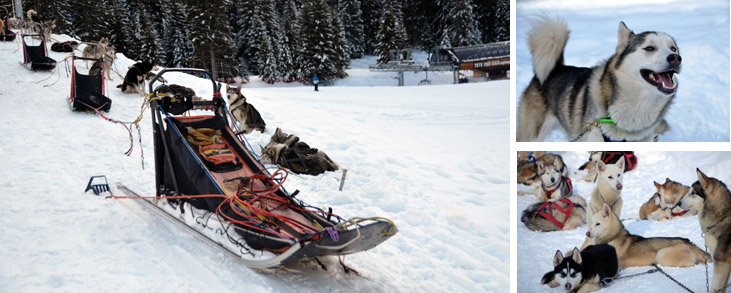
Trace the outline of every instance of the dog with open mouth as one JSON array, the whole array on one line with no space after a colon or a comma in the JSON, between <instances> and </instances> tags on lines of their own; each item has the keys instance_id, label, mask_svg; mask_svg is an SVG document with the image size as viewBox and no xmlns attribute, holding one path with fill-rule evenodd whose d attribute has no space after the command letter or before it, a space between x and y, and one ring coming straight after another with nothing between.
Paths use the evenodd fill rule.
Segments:
<instances>
[{"instance_id":1,"label":"dog with open mouth","mask_svg":"<svg viewBox=\"0 0 731 293\"><path fill-rule=\"evenodd\" d=\"M675 96L678 86L677 76L682 68L680 51L673 37L663 32L649 31L635 34L623 22L619 23L617 44L615 54L595 67L577 67L564 64L564 49L569 36L568 25L560 18L543 15L537 17L531 24L528 39L535 76L521 95L518 108L517 141L542 141L557 128L566 132L569 141L656 141L658 135L668 130L669 126L664 118Z\"/></svg>"}]
</instances>

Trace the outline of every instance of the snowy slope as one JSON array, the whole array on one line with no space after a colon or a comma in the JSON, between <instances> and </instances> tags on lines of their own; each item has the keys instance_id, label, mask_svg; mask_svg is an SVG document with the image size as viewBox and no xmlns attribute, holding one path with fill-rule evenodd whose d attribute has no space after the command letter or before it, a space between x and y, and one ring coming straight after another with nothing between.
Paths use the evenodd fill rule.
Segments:
<instances>
[{"instance_id":1,"label":"snowy slope","mask_svg":"<svg viewBox=\"0 0 731 293\"><path fill-rule=\"evenodd\" d=\"M338 192L340 170L316 177L291 175L285 185L289 191L300 189L299 198L319 207L332 206L340 216L385 216L395 221L401 232L373 250L346 257L346 263L363 275L359 277L322 269L313 261L298 262L274 269L254 270L243 267L175 227L132 200L108 200L83 191L90 176L104 174L113 182L121 182L145 195L154 195L154 170L149 112L145 112L141 127L142 149L136 132L134 150L129 158L123 154L129 147L128 131L95 115L71 112L67 100L70 83L65 64L60 62L56 73L31 72L17 64L23 58L17 42L0 43L0 63L3 79L0 101L1 132L0 147L0 194L5 204L0 222L3 231L0 240L0 291L189 291L304 292L345 291L387 292L433 291L504 292L508 286L509 244L508 201L503 200L509 185L504 166L508 166L509 81L458 85L362 87L352 83L369 83L352 74L351 86L321 87L321 92L313 92L311 87L252 88L245 86L244 93L260 112L269 126L264 134L255 133L247 137L253 146L265 145L277 126L322 150L348 171L344 191ZM139 115L143 97L122 93L114 87L123 80L116 73L107 94L114 101L108 117L130 122ZM169 79L191 87L204 97L211 95L210 81L183 75ZM119 56L114 69L123 75L132 61ZM61 61L67 55L51 52L51 57ZM144 154L144 171L141 165L141 149Z\"/></svg>"},{"instance_id":2,"label":"snowy slope","mask_svg":"<svg viewBox=\"0 0 731 293\"><path fill-rule=\"evenodd\" d=\"M675 220L661 222L646 220L639 220L639 209L656 191L652 181L663 183L666 177L689 186L697 180L696 168L700 168L705 174L727 183L731 182L731 157L728 152L649 152L636 152L638 163L636 169L624 174L622 197L624 202L621 217L625 226L629 232L647 237L685 237L703 249L704 243L697 217L687 217ZM575 247L580 247L584 241L587 228L585 224L572 231L542 232L529 231L519 220L521 212L538 199L532 195L518 197L518 214L513 216L518 217L517 240L517 278L518 292L565 292L560 288L550 289L539 284L543 274L553 269L552 260L557 249L565 252ZM611 286L599 292L687 292L662 274L655 273L615 281ZM682 268L662 267L666 272L695 292L706 292L705 265L697 265L690 268ZM588 152L560 153L572 174L588 159ZM570 175L573 180L574 192L588 200L595 184L581 181L581 174ZM620 277L647 271L653 267L636 267L620 271ZM519 185L517 190L527 190L525 186ZM713 267L709 266L709 274L712 275Z\"/></svg>"},{"instance_id":3,"label":"snowy slope","mask_svg":"<svg viewBox=\"0 0 731 293\"><path fill-rule=\"evenodd\" d=\"M636 32L649 31L661 31L670 34L677 41L683 60L682 72L678 75L679 85L675 99L666 116L672 129L659 137L660 141L729 141L730 109L729 88L729 1L721 0L688 1L666 0L612 1L582 1L534 0L517 2L516 35L516 74L517 104L523 91L533 77L530 55L527 44L528 23L531 17L541 13L560 16L564 18L571 33L565 49L565 63L569 65L591 67L607 59L614 53L617 42L617 28L620 21L624 21L630 29ZM547 139L551 141L567 141L566 134L557 130Z\"/></svg>"}]
</instances>

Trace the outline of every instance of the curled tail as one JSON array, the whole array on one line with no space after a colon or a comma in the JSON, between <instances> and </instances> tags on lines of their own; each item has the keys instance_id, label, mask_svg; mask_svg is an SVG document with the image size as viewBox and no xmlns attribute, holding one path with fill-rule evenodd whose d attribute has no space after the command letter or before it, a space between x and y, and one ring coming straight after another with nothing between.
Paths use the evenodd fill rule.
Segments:
<instances>
[{"instance_id":1,"label":"curled tail","mask_svg":"<svg viewBox=\"0 0 731 293\"><path fill-rule=\"evenodd\" d=\"M712 257L711 255L703 250L697 246L693 245L692 249L694 252L696 256L696 264L708 263L712 263L713 262Z\"/></svg>"},{"instance_id":2,"label":"curled tail","mask_svg":"<svg viewBox=\"0 0 731 293\"><path fill-rule=\"evenodd\" d=\"M564 20L558 17L551 17L547 15L539 15L531 24L531 28L528 34L528 42L532 58L532 63L535 74L541 84L545 81L556 65L563 63L563 52L570 33Z\"/></svg>"}]
</instances>

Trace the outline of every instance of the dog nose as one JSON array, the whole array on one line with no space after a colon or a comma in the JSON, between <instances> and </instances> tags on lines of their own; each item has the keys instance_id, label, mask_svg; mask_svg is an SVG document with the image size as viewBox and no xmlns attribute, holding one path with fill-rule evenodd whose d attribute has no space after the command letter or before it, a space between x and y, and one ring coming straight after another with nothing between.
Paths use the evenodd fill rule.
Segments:
<instances>
[{"instance_id":1,"label":"dog nose","mask_svg":"<svg viewBox=\"0 0 731 293\"><path fill-rule=\"evenodd\" d=\"M553 178L551 178L551 183L555 183L555 179Z\"/></svg>"},{"instance_id":2,"label":"dog nose","mask_svg":"<svg viewBox=\"0 0 731 293\"><path fill-rule=\"evenodd\" d=\"M671 54L667 56L667 60L670 64L674 66L678 66L681 63L682 59L680 55L678 54Z\"/></svg>"},{"instance_id":3,"label":"dog nose","mask_svg":"<svg viewBox=\"0 0 731 293\"><path fill-rule=\"evenodd\" d=\"M590 233L588 230L586 233L587 238L588 237L590 237Z\"/></svg>"},{"instance_id":4,"label":"dog nose","mask_svg":"<svg viewBox=\"0 0 731 293\"><path fill-rule=\"evenodd\" d=\"M623 187L621 183L618 183L617 185L617 189L620 190L622 190Z\"/></svg>"}]
</instances>

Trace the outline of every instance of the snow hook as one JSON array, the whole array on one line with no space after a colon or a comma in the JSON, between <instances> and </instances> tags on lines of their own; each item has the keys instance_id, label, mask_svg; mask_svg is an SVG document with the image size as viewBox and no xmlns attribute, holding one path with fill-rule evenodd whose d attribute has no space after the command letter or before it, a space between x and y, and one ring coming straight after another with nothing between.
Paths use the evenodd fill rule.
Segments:
<instances>
[{"instance_id":1,"label":"snow hook","mask_svg":"<svg viewBox=\"0 0 731 293\"><path fill-rule=\"evenodd\" d=\"M99 195L100 193L107 192L111 192L107 179L105 175L100 175L96 176L91 176L87 185L85 192L87 192L91 189L93 191L95 195ZM95 178L103 178L104 183L101 183L101 179L95 180Z\"/></svg>"}]
</instances>

